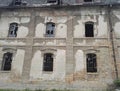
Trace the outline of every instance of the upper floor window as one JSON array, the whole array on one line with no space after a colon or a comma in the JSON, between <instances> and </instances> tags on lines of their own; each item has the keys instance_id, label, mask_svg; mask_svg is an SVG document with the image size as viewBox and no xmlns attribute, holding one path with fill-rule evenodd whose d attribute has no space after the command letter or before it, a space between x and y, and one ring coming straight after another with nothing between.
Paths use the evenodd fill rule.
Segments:
<instances>
[{"instance_id":1,"label":"upper floor window","mask_svg":"<svg viewBox=\"0 0 120 91\"><path fill-rule=\"evenodd\" d=\"M45 53L44 56L43 67L43 71L53 71L53 54L51 53Z\"/></svg>"},{"instance_id":2,"label":"upper floor window","mask_svg":"<svg viewBox=\"0 0 120 91\"><path fill-rule=\"evenodd\" d=\"M85 25L85 37L94 37L94 23L92 22L86 22Z\"/></svg>"},{"instance_id":3,"label":"upper floor window","mask_svg":"<svg viewBox=\"0 0 120 91\"><path fill-rule=\"evenodd\" d=\"M97 67L96 58L96 54L92 53L90 53L86 55L87 67L87 72L97 72Z\"/></svg>"},{"instance_id":4,"label":"upper floor window","mask_svg":"<svg viewBox=\"0 0 120 91\"><path fill-rule=\"evenodd\" d=\"M56 0L47 0L47 3L56 3L58 1Z\"/></svg>"},{"instance_id":5,"label":"upper floor window","mask_svg":"<svg viewBox=\"0 0 120 91\"><path fill-rule=\"evenodd\" d=\"M49 22L46 24L46 36L49 37L53 37L55 32L55 23Z\"/></svg>"},{"instance_id":6,"label":"upper floor window","mask_svg":"<svg viewBox=\"0 0 120 91\"><path fill-rule=\"evenodd\" d=\"M8 53L4 53L3 58L2 65L1 69L4 71L10 71L11 69L11 65L13 53L7 52Z\"/></svg>"},{"instance_id":7,"label":"upper floor window","mask_svg":"<svg viewBox=\"0 0 120 91\"><path fill-rule=\"evenodd\" d=\"M18 25L18 23L11 23L9 27L8 37L17 37Z\"/></svg>"},{"instance_id":8,"label":"upper floor window","mask_svg":"<svg viewBox=\"0 0 120 91\"><path fill-rule=\"evenodd\" d=\"M21 0L14 0L14 5L18 5L17 6L21 5Z\"/></svg>"},{"instance_id":9,"label":"upper floor window","mask_svg":"<svg viewBox=\"0 0 120 91\"><path fill-rule=\"evenodd\" d=\"M84 0L84 2L92 2L94 0Z\"/></svg>"}]
</instances>

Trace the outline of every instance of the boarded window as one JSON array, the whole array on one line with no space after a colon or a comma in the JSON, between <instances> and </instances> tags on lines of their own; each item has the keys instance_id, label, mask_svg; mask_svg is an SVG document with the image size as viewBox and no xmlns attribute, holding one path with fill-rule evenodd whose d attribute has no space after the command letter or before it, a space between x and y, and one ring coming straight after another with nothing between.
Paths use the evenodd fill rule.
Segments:
<instances>
[{"instance_id":1,"label":"boarded window","mask_svg":"<svg viewBox=\"0 0 120 91\"><path fill-rule=\"evenodd\" d=\"M3 55L2 68L0 68L4 71L10 71L11 70L11 66L12 58L13 54L9 52L8 52Z\"/></svg>"},{"instance_id":2,"label":"boarded window","mask_svg":"<svg viewBox=\"0 0 120 91\"><path fill-rule=\"evenodd\" d=\"M92 53L88 53L90 54L87 54L87 59L86 57L87 63L87 72L97 72L97 67L96 58L96 54Z\"/></svg>"},{"instance_id":3,"label":"boarded window","mask_svg":"<svg viewBox=\"0 0 120 91\"><path fill-rule=\"evenodd\" d=\"M46 24L46 36L49 37L53 37L54 36L55 28L55 23L50 22Z\"/></svg>"},{"instance_id":4,"label":"boarded window","mask_svg":"<svg viewBox=\"0 0 120 91\"><path fill-rule=\"evenodd\" d=\"M85 24L85 36L88 37L94 37L94 23L92 22L88 22L86 23Z\"/></svg>"},{"instance_id":5,"label":"boarded window","mask_svg":"<svg viewBox=\"0 0 120 91\"><path fill-rule=\"evenodd\" d=\"M92 2L92 0L84 0L84 2Z\"/></svg>"},{"instance_id":6,"label":"boarded window","mask_svg":"<svg viewBox=\"0 0 120 91\"><path fill-rule=\"evenodd\" d=\"M16 37L17 35L18 28L18 24L16 23L11 23L9 27L9 32L8 37Z\"/></svg>"},{"instance_id":7,"label":"boarded window","mask_svg":"<svg viewBox=\"0 0 120 91\"><path fill-rule=\"evenodd\" d=\"M53 54L49 53L45 53L47 54L44 54L44 58L43 67L43 71L53 71Z\"/></svg>"}]
</instances>

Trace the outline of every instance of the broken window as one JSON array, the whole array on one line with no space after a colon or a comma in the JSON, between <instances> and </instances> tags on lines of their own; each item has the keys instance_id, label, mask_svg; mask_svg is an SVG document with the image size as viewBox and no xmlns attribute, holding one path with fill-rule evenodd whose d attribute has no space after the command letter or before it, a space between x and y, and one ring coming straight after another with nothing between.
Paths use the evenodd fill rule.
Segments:
<instances>
[{"instance_id":1,"label":"broken window","mask_svg":"<svg viewBox=\"0 0 120 91\"><path fill-rule=\"evenodd\" d=\"M84 0L84 2L92 2L92 0Z\"/></svg>"},{"instance_id":2,"label":"broken window","mask_svg":"<svg viewBox=\"0 0 120 91\"><path fill-rule=\"evenodd\" d=\"M96 54L92 53L90 53L85 56L87 56L86 61L87 59L87 72L97 72L97 67L96 58Z\"/></svg>"},{"instance_id":3,"label":"broken window","mask_svg":"<svg viewBox=\"0 0 120 91\"><path fill-rule=\"evenodd\" d=\"M8 37L16 37L17 35L18 28L18 24L16 23L11 23L9 27L9 32Z\"/></svg>"},{"instance_id":4,"label":"broken window","mask_svg":"<svg viewBox=\"0 0 120 91\"><path fill-rule=\"evenodd\" d=\"M8 52L3 55L2 68L0 68L4 71L10 71L11 70L11 66L12 58L13 54L9 52Z\"/></svg>"},{"instance_id":5,"label":"broken window","mask_svg":"<svg viewBox=\"0 0 120 91\"><path fill-rule=\"evenodd\" d=\"M43 71L53 71L53 54L51 53L47 53L45 54L44 55L43 67Z\"/></svg>"},{"instance_id":6,"label":"broken window","mask_svg":"<svg viewBox=\"0 0 120 91\"><path fill-rule=\"evenodd\" d=\"M55 27L55 23L50 22L46 24L46 36L49 37L53 37L54 35Z\"/></svg>"},{"instance_id":7,"label":"broken window","mask_svg":"<svg viewBox=\"0 0 120 91\"><path fill-rule=\"evenodd\" d=\"M14 0L14 5L18 5L17 6L21 5L21 0Z\"/></svg>"},{"instance_id":8,"label":"broken window","mask_svg":"<svg viewBox=\"0 0 120 91\"><path fill-rule=\"evenodd\" d=\"M85 36L88 37L94 37L94 23L92 22L88 22L86 23L85 24Z\"/></svg>"}]
</instances>

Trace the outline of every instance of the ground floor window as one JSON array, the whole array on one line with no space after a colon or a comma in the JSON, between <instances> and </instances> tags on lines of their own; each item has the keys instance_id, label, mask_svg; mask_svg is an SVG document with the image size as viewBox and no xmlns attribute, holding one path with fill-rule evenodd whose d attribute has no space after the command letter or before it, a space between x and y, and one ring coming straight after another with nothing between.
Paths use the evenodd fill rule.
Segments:
<instances>
[{"instance_id":1,"label":"ground floor window","mask_svg":"<svg viewBox=\"0 0 120 91\"><path fill-rule=\"evenodd\" d=\"M51 53L45 53L44 56L43 67L43 71L53 71L53 54Z\"/></svg>"},{"instance_id":2,"label":"ground floor window","mask_svg":"<svg viewBox=\"0 0 120 91\"><path fill-rule=\"evenodd\" d=\"M7 52L8 53L4 53L3 58L2 64L2 68L0 68L4 71L10 71L11 69L11 65L13 53Z\"/></svg>"},{"instance_id":3,"label":"ground floor window","mask_svg":"<svg viewBox=\"0 0 120 91\"><path fill-rule=\"evenodd\" d=\"M86 55L87 57L86 56L87 66L87 72L97 72L97 65L96 58L96 54L92 53L90 53Z\"/></svg>"}]
</instances>

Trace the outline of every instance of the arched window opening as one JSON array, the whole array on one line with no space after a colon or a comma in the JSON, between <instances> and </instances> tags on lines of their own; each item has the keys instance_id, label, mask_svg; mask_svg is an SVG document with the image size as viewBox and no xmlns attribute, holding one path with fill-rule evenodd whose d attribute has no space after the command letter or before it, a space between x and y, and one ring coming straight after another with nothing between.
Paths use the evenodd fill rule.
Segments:
<instances>
[{"instance_id":1,"label":"arched window opening","mask_svg":"<svg viewBox=\"0 0 120 91\"><path fill-rule=\"evenodd\" d=\"M11 69L11 65L13 54L13 53L8 52L3 55L2 68L0 68L4 71L10 71Z\"/></svg>"},{"instance_id":2,"label":"arched window opening","mask_svg":"<svg viewBox=\"0 0 120 91\"><path fill-rule=\"evenodd\" d=\"M53 71L53 54L51 53L45 53L44 56L43 67L43 71Z\"/></svg>"},{"instance_id":3,"label":"arched window opening","mask_svg":"<svg viewBox=\"0 0 120 91\"><path fill-rule=\"evenodd\" d=\"M55 28L55 23L49 22L46 24L46 36L49 37L53 37L54 36Z\"/></svg>"},{"instance_id":4,"label":"arched window opening","mask_svg":"<svg viewBox=\"0 0 120 91\"><path fill-rule=\"evenodd\" d=\"M92 22L86 22L85 25L85 37L94 37L94 23Z\"/></svg>"},{"instance_id":5,"label":"arched window opening","mask_svg":"<svg viewBox=\"0 0 120 91\"><path fill-rule=\"evenodd\" d=\"M97 72L97 65L96 58L96 54L92 53L90 53L86 55L87 57L86 56L87 66L87 72Z\"/></svg>"},{"instance_id":6,"label":"arched window opening","mask_svg":"<svg viewBox=\"0 0 120 91\"><path fill-rule=\"evenodd\" d=\"M21 0L14 0L14 5L18 6L21 5Z\"/></svg>"},{"instance_id":7,"label":"arched window opening","mask_svg":"<svg viewBox=\"0 0 120 91\"><path fill-rule=\"evenodd\" d=\"M9 27L9 30L8 37L17 37L18 25L18 23L11 23Z\"/></svg>"}]
</instances>

